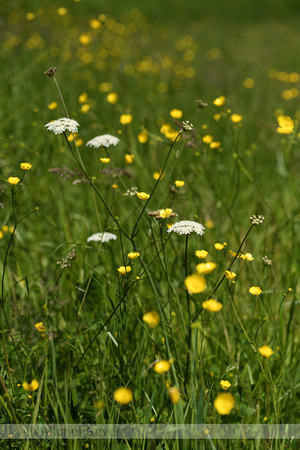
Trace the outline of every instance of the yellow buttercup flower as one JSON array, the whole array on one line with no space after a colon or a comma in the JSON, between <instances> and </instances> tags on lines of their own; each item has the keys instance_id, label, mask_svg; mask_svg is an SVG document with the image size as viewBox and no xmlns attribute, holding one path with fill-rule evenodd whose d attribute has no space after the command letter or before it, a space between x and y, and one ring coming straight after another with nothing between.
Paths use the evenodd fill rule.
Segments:
<instances>
[{"instance_id":1,"label":"yellow buttercup flower","mask_svg":"<svg viewBox=\"0 0 300 450\"><path fill-rule=\"evenodd\" d=\"M35 324L36 329L40 332L44 332L46 329L46 328L43 324L43 322L39 322Z\"/></svg>"},{"instance_id":2,"label":"yellow buttercup flower","mask_svg":"<svg viewBox=\"0 0 300 450\"><path fill-rule=\"evenodd\" d=\"M208 300L203 302L202 304L202 308L207 310L211 312L217 312L221 310L223 306L221 303L214 299L210 299Z\"/></svg>"},{"instance_id":3,"label":"yellow buttercup flower","mask_svg":"<svg viewBox=\"0 0 300 450\"><path fill-rule=\"evenodd\" d=\"M108 94L106 98L109 103L114 104L119 100L119 97L117 93L116 92L112 92Z\"/></svg>"},{"instance_id":4,"label":"yellow buttercup flower","mask_svg":"<svg viewBox=\"0 0 300 450\"><path fill-rule=\"evenodd\" d=\"M179 119L182 117L183 113L182 111L177 109L172 109L174 110L170 111L170 114L172 118Z\"/></svg>"},{"instance_id":5,"label":"yellow buttercup flower","mask_svg":"<svg viewBox=\"0 0 300 450\"><path fill-rule=\"evenodd\" d=\"M214 246L216 250L220 250L224 249L224 247L225 245L220 243L216 243L215 245L214 243Z\"/></svg>"},{"instance_id":6,"label":"yellow buttercup flower","mask_svg":"<svg viewBox=\"0 0 300 450\"><path fill-rule=\"evenodd\" d=\"M230 118L231 118L231 121L235 124L240 123L243 119L242 115L236 114L232 114Z\"/></svg>"},{"instance_id":7,"label":"yellow buttercup flower","mask_svg":"<svg viewBox=\"0 0 300 450\"><path fill-rule=\"evenodd\" d=\"M206 283L205 278L201 275L197 273L196 273L186 277L185 281L185 285L188 291L192 293L193 294L202 293L206 288Z\"/></svg>"},{"instance_id":8,"label":"yellow buttercup flower","mask_svg":"<svg viewBox=\"0 0 300 450\"><path fill-rule=\"evenodd\" d=\"M203 259L207 257L206 256L208 255L208 252L204 250L197 250L196 249L195 254L199 259Z\"/></svg>"},{"instance_id":9,"label":"yellow buttercup flower","mask_svg":"<svg viewBox=\"0 0 300 450\"><path fill-rule=\"evenodd\" d=\"M88 98L88 94L84 92L85 93L82 93L79 97L79 103L84 103L86 102Z\"/></svg>"},{"instance_id":10,"label":"yellow buttercup flower","mask_svg":"<svg viewBox=\"0 0 300 450\"><path fill-rule=\"evenodd\" d=\"M210 274L217 266L217 264L213 262L208 262L206 263L201 263L196 266L197 273L200 274Z\"/></svg>"},{"instance_id":11,"label":"yellow buttercup flower","mask_svg":"<svg viewBox=\"0 0 300 450\"><path fill-rule=\"evenodd\" d=\"M281 134L289 134L293 132L294 128L294 122L289 116L279 115L277 118L277 119L279 126L277 129L277 132Z\"/></svg>"},{"instance_id":12,"label":"yellow buttercup flower","mask_svg":"<svg viewBox=\"0 0 300 450\"><path fill-rule=\"evenodd\" d=\"M180 180L176 180L175 182L175 186L178 187L183 187L185 183L184 181Z\"/></svg>"},{"instance_id":13,"label":"yellow buttercup flower","mask_svg":"<svg viewBox=\"0 0 300 450\"><path fill-rule=\"evenodd\" d=\"M21 169L24 170L28 170L33 166L29 163L21 163L20 166Z\"/></svg>"},{"instance_id":14,"label":"yellow buttercup flower","mask_svg":"<svg viewBox=\"0 0 300 450\"><path fill-rule=\"evenodd\" d=\"M269 346L265 345L258 349L261 355L268 359L270 358L273 353L274 355L274 352Z\"/></svg>"},{"instance_id":15,"label":"yellow buttercup flower","mask_svg":"<svg viewBox=\"0 0 300 450\"><path fill-rule=\"evenodd\" d=\"M106 164L110 162L110 158L102 157L104 158L100 158L100 161L104 164Z\"/></svg>"},{"instance_id":16,"label":"yellow buttercup flower","mask_svg":"<svg viewBox=\"0 0 300 450\"><path fill-rule=\"evenodd\" d=\"M35 378L29 385L29 383L25 381L22 386L23 386L23 387L26 391L30 391L32 392L38 389L39 387L39 383Z\"/></svg>"},{"instance_id":17,"label":"yellow buttercup flower","mask_svg":"<svg viewBox=\"0 0 300 450\"><path fill-rule=\"evenodd\" d=\"M159 323L160 322L160 318L159 314L155 311L149 311L143 315L143 321L145 322L152 328L156 327Z\"/></svg>"},{"instance_id":18,"label":"yellow buttercup flower","mask_svg":"<svg viewBox=\"0 0 300 450\"><path fill-rule=\"evenodd\" d=\"M133 399L133 394L131 390L125 387L119 387L114 393L114 397L115 401L121 404L125 405L130 403Z\"/></svg>"},{"instance_id":19,"label":"yellow buttercup flower","mask_svg":"<svg viewBox=\"0 0 300 450\"><path fill-rule=\"evenodd\" d=\"M225 390L230 388L231 387L231 383L227 380L221 380L220 383L221 388Z\"/></svg>"},{"instance_id":20,"label":"yellow buttercup flower","mask_svg":"<svg viewBox=\"0 0 300 450\"><path fill-rule=\"evenodd\" d=\"M172 213L172 209L168 208L164 209L166 210L163 209L159 211L159 215L163 218L167 218L170 217L171 213Z\"/></svg>"},{"instance_id":21,"label":"yellow buttercup flower","mask_svg":"<svg viewBox=\"0 0 300 450\"><path fill-rule=\"evenodd\" d=\"M81 112L83 113L87 113L90 109L90 105L88 104L83 104L80 109Z\"/></svg>"},{"instance_id":22,"label":"yellow buttercup flower","mask_svg":"<svg viewBox=\"0 0 300 450\"><path fill-rule=\"evenodd\" d=\"M251 287L250 287L249 291L252 295L256 295L257 296L261 294L262 290L259 286L253 286Z\"/></svg>"},{"instance_id":23,"label":"yellow buttercup flower","mask_svg":"<svg viewBox=\"0 0 300 450\"><path fill-rule=\"evenodd\" d=\"M221 144L221 142L217 141L219 142L214 141L209 144L210 148L215 149L216 149L220 148Z\"/></svg>"},{"instance_id":24,"label":"yellow buttercup flower","mask_svg":"<svg viewBox=\"0 0 300 450\"><path fill-rule=\"evenodd\" d=\"M121 266L117 269L120 274L124 275L132 270L130 266Z\"/></svg>"},{"instance_id":25,"label":"yellow buttercup flower","mask_svg":"<svg viewBox=\"0 0 300 450\"><path fill-rule=\"evenodd\" d=\"M129 252L127 256L131 259L135 259L139 257L140 255L140 253L138 252Z\"/></svg>"},{"instance_id":26,"label":"yellow buttercup flower","mask_svg":"<svg viewBox=\"0 0 300 450\"><path fill-rule=\"evenodd\" d=\"M242 254L241 253L240 258L246 261L250 261L254 260L254 256L253 258L252 254L248 253L244 254Z\"/></svg>"},{"instance_id":27,"label":"yellow buttercup flower","mask_svg":"<svg viewBox=\"0 0 300 450\"><path fill-rule=\"evenodd\" d=\"M138 134L138 139L140 143L146 143L148 140L148 134L147 130L144 130Z\"/></svg>"},{"instance_id":28,"label":"yellow buttercup flower","mask_svg":"<svg viewBox=\"0 0 300 450\"><path fill-rule=\"evenodd\" d=\"M213 136L209 135L205 135L202 139L203 142L207 144L210 144L213 140Z\"/></svg>"},{"instance_id":29,"label":"yellow buttercup flower","mask_svg":"<svg viewBox=\"0 0 300 450\"><path fill-rule=\"evenodd\" d=\"M56 102L52 102L48 105L48 109L50 110L54 110L56 107L57 109L58 103Z\"/></svg>"},{"instance_id":30,"label":"yellow buttercup flower","mask_svg":"<svg viewBox=\"0 0 300 450\"><path fill-rule=\"evenodd\" d=\"M125 154L125 163L128 164L132 164L133 162L135 157L134 154Z\"/></svg>"},{"instance_id":31,"label":"yellow buttercup flower","mask_svg":"<svg viewBox=\"0 0 300 450\"><path fill-rule=\"evenodd\" d=\"M156 180L160 179L158 178L162 179L163 178L165 174L161 172L163 171L160 170L153 173L153 178ZM161 178L160 176L161 174Z\"/></svg>"},{"instance_id":32,"label":"yellow buttercup flower","mask_svg":"<svg viewBox=\"0 0 300 450\"><path fill-rule=\"evenodd\" d=\"M120 123L124 125L129 124L130 124L133 118L134 117L130 114L122 114L120 118Z\"/></svg>"},{"instance_id":33,"label":"yellow buttercup flower","mask_svg":"<svg viewBox=\"0 0 300 450\"><path fill-rule=\"evenodd\" d=\"M221 96L217 98L213 101L213 103L214 105L219 106L223 106L225 102L226 99L225 96Z\"/></svg>"},{"instance_id":34,"label":"yellow buttercup flower","mask_svg":"<svg viewBox=\"0 0 300 450\"><path fill-rule=\"evenodd\" d=\"M144 192L139 192L136 194L139 199L143 200L147 200L150 196L150 195Z\"/></svg>"},{"instance_id":35,"label":"yellow buttercup flower","mask_svg":"<svg viewBox=\"0 0 300 450\"><path fill-rule=\"evenodd\" d=\"M170 362L165 360L164 360L157 362L154 366L154 371L161 374L166 372L170 370L171 366Z\"/></svg>"},{"instance_id":36,"label":"yellow buttercup flower","mask_svg":"<svg viewBox=\"0 0 300 450\"><path fill-rule=\"evenodd\" d=\"M236 273L233 272L228 270L225 270L225 275L228 280L232 280L237 276Z\"/></svg>"},{"instance_id":37,"label":"yellow buttercup flower","mask_svg":"<svg viewBox=\"0 0 300 450\"><path fill-rule=\"evenodd\" d=\"M17 177L9 177L7 180L7 182L13 185L17 185L21 180Z\"/></svg>"},{"instance_id":38,"label":"yellow buttercup flower","mask_svg":"<svg viewBox=\"0 0 300 450\"><path fill-rule=\"evenodd\" d=\"M169 393L170 399L173 404L177 404L180 400L180 392L178 388L173 386L169 388Z\"/></svg>"},{"instance_id":39,"label":"yellow buttercup flower","mask_svg":"<svg viewBox=\"0 0 300 450\"><path fill-rule=\"evenodd\" d=\"M214 401L214 406L217 411L220 415L229 415L234 407L235 405L235 401L233 395L229 393L222 393L218 395Z\"/></svg>"}]
</instances>

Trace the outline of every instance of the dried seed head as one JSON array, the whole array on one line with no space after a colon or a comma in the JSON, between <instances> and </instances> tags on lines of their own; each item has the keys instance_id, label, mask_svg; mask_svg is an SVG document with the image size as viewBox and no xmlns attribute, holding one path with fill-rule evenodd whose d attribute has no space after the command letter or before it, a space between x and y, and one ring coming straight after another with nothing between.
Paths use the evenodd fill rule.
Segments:
<instances>
[{"instance_id":1,"label":"dried seed head","mask_svg":"<svg viewBox=\"0 0 300 450\"><path fill-rule=\"evenodd\" d=\"M57 71L57 67L50 67L46 72L45 70L44 74L50 77L55 77L55 72Z\"/></svg>"}]
</instances>

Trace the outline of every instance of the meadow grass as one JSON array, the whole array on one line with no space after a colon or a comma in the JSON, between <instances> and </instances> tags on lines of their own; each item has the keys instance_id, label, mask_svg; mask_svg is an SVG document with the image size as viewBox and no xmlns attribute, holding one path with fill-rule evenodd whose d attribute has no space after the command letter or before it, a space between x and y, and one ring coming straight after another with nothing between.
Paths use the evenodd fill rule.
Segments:
<instances>
[{"instance_id":1,"label":"meadow grass","mask_svg":"<svg viewBox=\"0 0 300 450\"><path fill-rule=\"evenodd\" d=\"M12 2L0 5L2 47L0 51L2 108L0 112L1 160L1 327L0 424L270 424L299 423L300 372L298 338L299 232L299 87L300 73L297 2L256 2L246 2L243 9L234 2L192 3L181 10L178 3L146 3L138 9L136 2L103 2L101 7L91 0L68 3ZM297 448L297 440L169 440L2 440L2 448L159 448L254 448ZM78 132L53 133L44 126L64 116L79 123ZM96 136L107 134L119 138L118 144L96 148L85 145ZM110 233L115 237L108 241L86 241L94 233ZM188 234L180 234L170 226L188 220ZM227 410L222 393L227 395Z\"/></svg>"}]
</instances>

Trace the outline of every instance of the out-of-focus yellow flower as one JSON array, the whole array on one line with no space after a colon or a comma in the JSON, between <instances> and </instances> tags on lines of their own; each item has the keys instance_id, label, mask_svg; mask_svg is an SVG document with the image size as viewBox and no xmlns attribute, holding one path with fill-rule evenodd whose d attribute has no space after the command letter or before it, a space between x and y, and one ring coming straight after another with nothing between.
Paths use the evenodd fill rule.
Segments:
<instances>
[{"instance_id":1,"label":"out-of-focus yellow flower","mask_svg":"<svg viewBox=\"0 0 300 450\"><path fill-rule=\"evenodd\" d=\"M100 161L104 164L106 164L110 162L110 158L102 157L101 159L100 157Z\"/></svg>"},{"instance_id":2,"label":"out-of-focus yellow flower","mask_svg":"<svg viewBox=\"0 0 300 450\"><path fill-rule=\"evenodd\" d=\"M220 250L224 249L225 246L223 242L223 244L219 243L215 243L214 246L216 250Z\"/></svg>"},{"instance_id":3,"label":"out-of-focus yellow flower","mask_svg":"<svg viewBox=\"0 0 300 450\"><path fill-rule=\"evenodd\" d=\"M227 380L221 380L220 383L221 388L225 390L230 388L231 387L231 383Z\"/></svg>"},{"instance_id":4,"label":"out-of-focus yellow flower","mask_svg":"<svg viewBox=\"0 0 300 450\"><path fill-rule=\"evenodd\" d=\"M29 385L29 383L25 381L22 386L23 386L23 387L26 391L30 391L32 392L38 389L39 387L39 383L35 378Z\"/></svg>"},{"instance_id":5,"label":"out-of-focus yellow flower","mask_svg":"<svg viewBox=\"0 0 300 450\"><path fill-rule=\"evenodd\" d=\"M86 45L90 43L91 39L92 38L88 35L86 34L81 34L79 37L79 42L84 45Z\"/></svg>"},{"instance_id":6,"label":"out-of-focus yellow flower","mask_svg":"<svg viewBox=\"0 0 300 450\"><path fill-rule=\"evenodd\" d=\"M187 290L193 294L202 293L206 288L206 282L205 278L201 275L197 273L196 273L186 277L185 281L185 285L187 289Z\"/></svg>"},{"instance_id":7,"label":"out-of-focus yellow flower","mask_svg":"<svg viewBox=\"0 0 300 450\"><path fill-rule=\"evenodd\" d=\"M210 148L215 149L217 149L221 147L221 142L217 141L219 142L214 141L209 144Z\"/></svg>"},{"instance_id":8,"label":"out-of-focus yellow flower","mask_svg":"<svg viewBox=\"0 0 300 450\"><path fill-rule=\"evenodd\" d=\"M218 122L222 117L222 113L217 113L219 114L216 114L213 116L214 120Z\"/></svg>"},{"instance_id":9,"label":"out-of-focus yellow flower","mask_svg":"<svg viewBox=\"0 0 300 450\"><path fill-rule=\"evenodd\" d=\"M225 270L225 275L228 280L232 280L237 276L236 273L233 272L228 270Z\"/></svg>"},{"instance_id":10,"label":"out-of-focus yellow flower","mask_svg":"<svg viewBox=\"0 0 300 450\"><path fill-rule=\"evenodd\" d=\"M157 362L154 366L154 371L161 374L166 372L170 370L171 366L170 362L165 360L164 360Z\"/></svg>"},{"instance_id":11,"label":"out-of-focus yellow flower","mask_svg":"<svg viewBox=\"0 0 300 450\"><path fill-rule=\"evenodd\" d=\"M147 130L144 130L138 134L138 141L141 143L145 143L147 142L149 137L148 138L148 134Z\"/></svg>"},{"instance_id":12,"label":"out-of-focus yellow flower","mask_svg":"<svg viewBox=\"0 0 300 450\"><path fill-rule=\"evenodd\" d=\"M160 322L160 318L159 314L155 311L149 311L143 315L143 321L147 323L151 328L155 328L159 323Z\"/></svg>"},{"instance_id":13,"label":"out-of-focus yellow flower","mask_svg":"<svg viewBox=\"0 0 300 450\"><path fill-rule=\"evenodd\" d=\"M115 104L119 99L119 97L117 93L116 92L112 92L107 95L107 101L112 104Z\"/></svg>"},{"instance_id":14,"label":"out-of-focus yellow flower","mask_svg":"<svg viewBox=\"0 0 300 450\"><path fill-rule=\"evenodd\" d=\"M171 213L172 213L172 209L168 208L164 209L166 210L163 209L159 211L159 215L163 218L167 218L170 217Z\"/></svg>"},{"instance_id":15,"label":"out-of-focus yellow flower","mask_svg":"<svg viewBox=\"0 0 300 450\"><path fill-rule=\"evenodd\" d=\"M114 393L114 397L115 401L121 404L125 405L130 403L133 399L133 394L131 390L125 387L119 387Z\"/></svg>"},{"instance_id":16,"label":"out-of-focus yellow flower","mask_svg":"<svg viewBox=\"0 0 300 450\"><path fill-rule=\"evenodd\" d=\"M175 186L179 188L179 187L183 187L185 183L184 181L180 180L176 180L175 182Z\"/></svg>"},{"instance_id":17,"label":"out-of-focus yellow flower","mask_svg":"<svg viewBox=\"0 0 300 450\"><path fill-rule=\"evenodd\" d=\"M98 399L100 400L96 400L94 404L94 407L96 411L102 411L104 409L105 405L105 404L104 400Z\"/></svg>"},{"instance_id":18,"label":"out-of-focus yellow flower","mask_svg":"<svg viewBox=\"0 0 300 450\"><path fill-rule=\"evenodd\" d=\"M217 266L217 264L213 262L208 262L206 263L201 263L196 266L196 269L198 274L210 274Z\"/></svg>"},{"instance_id":19,"label":"out-of-focus yellow flower","mask_svg":"<svg viewBox=\"0 0 300 450\"><path fill-rule=\"evenodd\" d=\"M170 111L170 114L172 118L176 119L180 119L182 117L183 113L181 110L177 109L172 109L174 110Z\"/></svg>"},{"instance_id":20,"label":"out-of-focus yellow flower","mask_svg":"<svg viewBox=\"0 0 300 450\"><path fill-rule=\"evenodd\" d=\"M129 252L127 256L131 259L135 259L139 257L140 255L140 253L138 252Z\"/></svg>"},{"instance_id":21,"label":"out-of-focus yellow flower","mask_svg":"<svg viewBox=\"0 0 300 450\"><path fill-rule=\"evenodd\" d=\"M124 159L125 157L125 163L128 164L132 164L134 160L135 157L134 154L125 154Z\"/></svg>"},{"instance_id":22,"label":"out-of-focus yellow flower","mask_svg":"<svg viewBox=\"0 0 300 450\"><path fill-rule=\"evenodd\" d=\"M48 105L48 109L51 110L53 110L57 108L58 104L57 102L52 102Z\"/></svg>"},{"instance_id":23,"label":"out-of-focus yellow flower","mask_svg":"<svg viewBox=\"0 0 300 450\"><path fill-rule=\"evenodd\" d=\"M36 329L40 332L44 332L46 329L46 328L43 324L43 322L39 322L35 324Z\"/></svg>"},{"instance_id":24,"label":"out-of-focus yellow flower","mask_svg":"<svg viewBox=\"0 0 300 450\"><path fill-rule=\"evenodd\" d=\"M197 250L196 249L195 254L199 259L203 259L207 257L206 256L208 255L208 252L204 250Z\"/></svg>"},{"instance_id":25,"label":"out-of-focus yellow flower","mask_svg":"<svg viewBox=\"0 0 300 450\"><path fill-rule=\"evenodd\" d=\"M117 185L115 184L113 184L112 187L115 191L117 189Z\"/></svg>"},{"instance_id":26,"label":"out-of-focus yellow flower","mask_svg":"<svg viewBox=\"0 0 300 450\"><path fill-rule=\"evenodd\" d=\"M108 82L103 82L98 85L98 90L102 92L108 92L112 91L113 87L112 83Z\"/></svg>"},{"instance_id":27,"label":"out-of-focus yellow flower","mask_svg":"<svg viewBox=\"0 0 300 450\"><path fill-rule=\"evenodd\" d=\"M253 79L251 78L246 78L243 83L244 87L247 87L245 88L250 89L254 87L255 83Z\"/></svg>"},{"instance_id":28,"label":"out-of-focus yellow flower","mask_svg":"<svg viewBox=\"0 0 300 450\"><path fill-rule=\"evenodd\" d=\"M252 295L256 295L257 296L261 294L262 290L259 286L253 286L251 287L250 287L249 291Z\"/></svg>"},{"instance_id":29,"label":"out-of-focus yellow flower","mask_svg":"<svg viewBox=\"0 0 300 450\"><path fill-rule=\"evenodd\" d=\"M7 182L13 185L17 185L21 180L17 177L9 177L7 180Z\"/></svg>"},{"instance_id":30,"label":"out-of-focus yellow flower","mask_svg":"<svg viewBox=\"0 0 300 450\"><path fill-rule=\"evenodd\" d=\"M83 113L87 113L90 109L90 105L86 103L87 104L83 104L80 109L81 112Z\"/></svg>"},{"instance_id":31,"label":"out-of-focus yellow flower","mask_svg":"<svg viewBox=\"0 0 300 450\"><path fill-rule=\"evenodd\" d=\"M165 174L161 172L163 171L160 170L155 172L154 171L153 178L156 180L160 179L159 178L159 176L161 180L163 178ZM161 178L160 176L161 174Z\"/></svg>"},{"instance_id":32,"label":"out-of-focus yellow flower","mask_svg":"<svg viewBox=\"0 0 300 450\"><path fill-rule=\"evenodd\" d=\"M67 14L67 9L63 7L61 7L57 9L58 16L59 15L61 15L62 16Z\"/></svg>"},{"instance_id":33,"label":"out-of-focus yellow flower","mask_svg":"<svg viewBox=\"0 0 300 450\"><path fill-rule=\"evenodd\" d=\"M279 115L277 118L277 119L279 126L277 129L277 132L281 134L289 134L293 132L294 128L294 121L288 116Z\"/></svg>"},{"instance_id":34,"label":"out-of-focus yellow flower","mask_svg":"<svg viewBox=\"0 0 300 450\"><path fill-rule=\"evenodd\" d=\"M235 401L233 395L229 393L222 393L218 395L214 401L214 406L217 411L220 415L229 415L234 407L235 405Z\"/></svg>"},{"instance_id":35,"label":"out-of-focus yellow flower","mask_svg":"<svg viewBox=\"0 0 300 450\"><path fill-rule=\"evenodd\" d=\"M219 106L223 106L226 100L225 96L221 96L217 98L216 98L213 102L214 105Z\"/></svg>"},{"instance_id":36,"label":"out-of-focus yellow flower","mask_svg":"<svg viewBox=\"0 0 300 450\"><path fill-rule=\"evenodd\" d=\"M178 388L174 386L169 388L169 393L170 399L173 404L177 404L180 400L180 392Z\"/></svg>"},{"instance_id":37,"label":"out-of-focus yellow flower","mask_svg":"<svg viewBox=\"0 0 300 450\"><path fill-rule=\"evenodd\" d=\"M130 266L121 266L118 268L118 272L123 275L124 275L132 270Z\"/></svg>"},{"instance_id":38,"label":"out-of-focus yellow flower","mask_svg":"<svg viewBox=\"0 0 300 450\"><path fill-rule=\"evenodd\" d=\"M232 114L230 118L231 118L231 121L235 124L240 123L243 119L242 115L236 114Z\"/></svg>"},{"instance_id":39,"label":"out-of-focus yellow flower","mask_svg":"<svg viewBox=\"0 0 300 450\"><path fill-rule=\"evenodd\" d=\"M129 124L130 124L133 118L134 117L130 114L122 114L120 117L120 123L124 125Z\"/></svg>"},{"instance_id":40,"label":"out-of-focus yellow flower","mask_svg":"<svg viewBox=\"0 0 300 450\"><path fill-rule=\"evenodd\" d=\"M96 19L92 19L90 22L90 26L91 28L96 30L97 29L101 28L102 25L100 21Z\"/></svg>"},{"instance_id":41,"label":"out-of-focus yellow flower","mask_svg":"<svg viewBox=\"0 0 300 450\"><path fill-rule=\"evenodd\" d=\"M213 220L209 219L204 222L205 227L209 229L213 229L215 225L214 224Z\"/></svg>"},{"instance_id":42,"label":"out-of-focus yellow flower","mask_svg":"<svg viewBox=\"0 0 300 450\"><path fill-rule=\"evenodd\" d=\"M274 355L274 352L269 346L265 345L258 349L261 355L266 358L269 359L272 355L273 353Z\"/></svg>"},{"instance_id":43,"label":"out-of-focus yellow flower","mask_svg":"<svg viewBox=\"0 0 300 450\"><path fill-rule=\"evenodd\" d=\"M84 103L86 102L88 98L88 94L84 92L85 93L82 93L79 97L79 103Z\"/></svg>"},{"instance_id":44,"label":"out-of-focus yellow flower","mask_svg":"<svg viewBox=\"0 0 300 450\"><path fill-rule=\"evenodd\" d=\"M147 200L150 196L150 195L144 192L139 192L136 194L139 199L143 200Z\"/></svg>"},{"instance_id":45,"label":"out-of-focus yellow flower","mask_svg":"<svg viewBox=\"0 0 300 450\"><path fill-rule=\"evenodd\" d=\"M211 312L217 312L221 310L223 306L221 303L214 299L210 299L205 301L202 303L202 308L203 308Z\"/></svg>"},{"instance_id":46,"label":"out-of-focus yellow flower","mask_svg":"<svg viewBox=\"0 0 300 450\"><path fill-rule=\"evenodd\" d=\"M210 144L213 140L213 136L209 135L205 135L204 137L203 135L202 141L207 144Z\"/></svg>"},{"instance_id":47,"label":"out-of-focus yellow flower","mask_svg":"<svg viewBox=\"0 0 300 450\"><path fill-rule=\"evenodd\" d=\"M32 165L29 163L22 163L21 162L20 167L22 170L26 170L26 171L31 169Z\"/></svg>"}]
</instances>

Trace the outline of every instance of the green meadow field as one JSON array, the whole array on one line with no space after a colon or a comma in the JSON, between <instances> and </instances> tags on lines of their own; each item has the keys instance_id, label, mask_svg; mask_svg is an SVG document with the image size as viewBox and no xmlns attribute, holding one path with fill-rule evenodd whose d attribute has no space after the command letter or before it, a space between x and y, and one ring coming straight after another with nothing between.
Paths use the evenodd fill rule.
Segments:
<instances>
[{"instance_id":1,"label":"green meadow field","mask_svg":"<svg viewBox=\"0 0 300 450\"><path fill-rule=\"evenodd\" d=\"M199 439L189 435L98 439L86 436L76 439L18 439L0 434L2 449L299 449L298 440L287 434L225 439L210 433L211 425L269 425L300 424L300 392L299 308L300 226L300 102L300 4L296 1L177 1L91 0L13 1L0 3L0 96L0 195L1 296L0 301L0 431L5 424L26 425L163 425L176 427L205 424L205 436Z\"/></svg>"}]
</instances>

